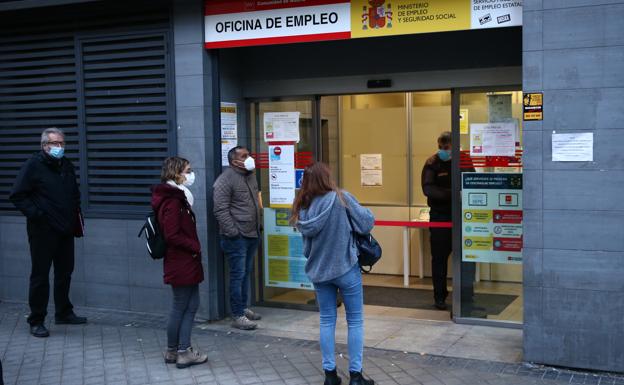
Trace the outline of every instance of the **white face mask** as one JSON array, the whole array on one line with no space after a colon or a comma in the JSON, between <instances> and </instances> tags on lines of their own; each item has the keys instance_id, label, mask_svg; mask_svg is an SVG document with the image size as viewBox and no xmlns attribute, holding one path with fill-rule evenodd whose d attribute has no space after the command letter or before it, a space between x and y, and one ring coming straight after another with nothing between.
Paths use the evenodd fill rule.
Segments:
<instances>
[{"instance_id":1,"label":"white face mask","mask_svg":"<svg viewBox=\"0 0 624 385\"><path fill-rule=\"evenodd\" d=\"M244 166L246 170L251 171L253 171L255 168L255 161L251 156L247 158L246 158L244 162Z\"/></svg>"},{"instance_id":2,"label":"white face mask","mask_svg":"<svg viewBox=\"0 0 624 385\"><path fill-rule=\"evenodd\" d=\"M185 176L185 180L183 181L183 185L187 187L189 187L193 184L195 180L195 176L194 172L191 172L184 175Z\"/></svg>"}]
</instances>

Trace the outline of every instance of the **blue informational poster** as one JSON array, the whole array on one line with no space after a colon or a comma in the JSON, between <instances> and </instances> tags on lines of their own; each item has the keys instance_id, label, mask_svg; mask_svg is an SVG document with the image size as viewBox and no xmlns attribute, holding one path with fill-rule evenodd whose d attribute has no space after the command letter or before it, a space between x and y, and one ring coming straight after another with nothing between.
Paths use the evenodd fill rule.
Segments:
<instances>
[{"instance_id":1,"label":"blue informational poster","mask_svg":"<svg viewBox=\"0 0 624 385\"><path fill-rule=\"evenodd\" d=\"M522 173L462 173L462 261L510 264L522 264L523 237L522 184Z\"/></svg>"},{"instance_id":2,"label":"blue informational poster","mask_svg":"<svg viewBox=\"0 0 624 385\"><path fill-rule=\"evenodd\" d=\"M264 208L264 280L266 286L298 289L313 290L313 286L305 274L305 264L307 260L303 254L303 240L302 236L294 227L289 224L291 213L291 209L285 209Z\"/></svg>"}]
</instances>

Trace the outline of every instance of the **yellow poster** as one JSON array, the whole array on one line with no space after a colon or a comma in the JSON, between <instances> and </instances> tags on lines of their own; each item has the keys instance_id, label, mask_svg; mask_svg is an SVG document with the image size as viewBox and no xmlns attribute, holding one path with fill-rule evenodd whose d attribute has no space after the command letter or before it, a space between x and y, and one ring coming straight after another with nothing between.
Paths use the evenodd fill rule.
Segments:
<instances>
[{"instance_id":1,"label":"yellow poster","mask_svg":"<svg viewBox=\"0 0 624 385\"><path fill-rule=\"evenodd\" d=\"M269 281L289 281L289 261L281 259L275 259L271 258L268 262L269 266Z\"/></svg>"},{"instance_id":2,"label":"yellow poster","mask_svg":"<svg viewBox=\"0 0 624 385\"><path fill-rule=\"evenodd\" d=\"M289 256L289 242L288 235L268 235L268 251L269 255L274 256L282 256L286 257Z\"/></svg>"},{"instance_id":3,"label":"yellow poster","mask_svg":"<svg viewBox=\"0 0 624 385\"><path fill-rule=\"evenodd\" d=\"M487 223L491 222L493 217L492 210L474 210L464 210L463 214L465 223L473 222L482 223Z\"/></svg>"},{"instance_id":4,"label":"yellow poster","mask_svg":"<svg viewBox=\"0 0 624 385\"><path fill-rule=\"evenodd\" d=\"M460 109L460 116L459 120L460 130L460 134L467 134L469 133L468 126L469 121L468 118L469 110L467 109Z\"/></svg>"},{"instance_id":5,"label":"yellow poster","mask_svg":"<svg viewBox=\"0 0 624 385\"><path fill-rule=\"evenodd\" d=\"M464 242L463 247L465 251L474 250L491 250L493 246L493 237L464 237Z\"/></svg>"},{"instance_id":6,"label":"yellow poster","mask_svg":"<svg viewBox=\"0 0 624 385\"><path fill-rule=\"evenodd\" d=\"M471 29L471 0L431 0L427 1L409 0L351 0L351 38L357 38L435 32Z\"/></svg>"}]
</instances>

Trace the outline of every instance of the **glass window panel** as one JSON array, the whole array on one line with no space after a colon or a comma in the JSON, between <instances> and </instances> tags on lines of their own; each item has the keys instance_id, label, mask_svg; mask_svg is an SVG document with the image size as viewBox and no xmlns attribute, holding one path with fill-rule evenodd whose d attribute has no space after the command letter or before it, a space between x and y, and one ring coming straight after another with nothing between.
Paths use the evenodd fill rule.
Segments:
<instances>
[{"instance_id":1,"label":"glass window panel","mask_svg":"<svg viewBox=\"0 0 624 385\"><path fill-rule=\"evenodd\" d=\"M340 176L341 186L355 195L363 204L372 205L384 205L407 206L408 181L407 162L407 123L405 102L406 98L404 93L390 93L388 94L374 94L341 96L341 136L340 141L341 155ZM382 158L382 186L362 186L362 175L360 165L361 154L380 154Z\"/></svg>"},{"instance_id":2,"label":"glass window panel","mask_svg":"<svg viewBox=\"0 0 624 385\"><path fill-rule=\"evenodd\" d=\"M522 322L522 264L483 263L465 262L461 261L462 282L461 293L462 307L460 313L462 317L481 318L518 322ZM466 112L468 132L460 133L462 150L470 150L470 125L477 123L486 123L498 121L502 118L518 124L518 145L522 146L522 91L505 91L498 92L462 93L460 97L460 112ZM510 116L494 116L490 110L490 97L500 95L508 95L510 106ZM477 172L522 172L521 168L499 167L481 167L476 169Z\"/></svg>"}]
</instances>

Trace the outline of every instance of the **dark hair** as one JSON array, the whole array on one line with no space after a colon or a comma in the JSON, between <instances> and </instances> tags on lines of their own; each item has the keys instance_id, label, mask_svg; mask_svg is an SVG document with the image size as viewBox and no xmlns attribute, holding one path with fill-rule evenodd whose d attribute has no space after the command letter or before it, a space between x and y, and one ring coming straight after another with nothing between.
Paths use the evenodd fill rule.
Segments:
<instances>
[{"instance_id":1,"label":"dark hair","mask_svg":"<svg viewBox=\"0 0 624 385\"><path fill-rule=\"evenodd\" d=\"M300 210L309 208L312 201L315 197L326 194L327 192L336 191L342 201L342 196L332 176L330 168L324 163L320 162L315 162L305 168L301 187L297 194L293 203L291 222L293 224L298 220Z\"/></svg>"},{"instance_id":2,"label":"dark hair","mask_svg":"<svg viewBox=\"0 0 624 385\"><path fill-rule=\"evenodd\" d=\"M237 156L237 151L243 149L247 149L246 147L242 146L238 146L231 148L228 152L228 160L229 164L232 164L233 160L235 160L236 154Z\"/></svg>"},{"instance_id":3,"label":"dark hair","mask_svg":"<svg viewBox=\"0 0 624 385\"><path fill-rule=\"evenodd\" d=\"M165 183L169 180L172 180L179 184L182 182L181 175L186 167L190 163L187 159L179 157L169 157L164 160L161 172L161 182Z\"/></svg>"},{"instance_id":4,"label":"dark hair","mask_svg":"<svg viewBox=\"0 0 624 385\"><path fill-rule=\"evenodd\" d=\"M450 131L445 131L440 134L437 140L437 141L439 145L443 145L450 144L452 141L452 136Z\"/></svg>"}]
</instances>

